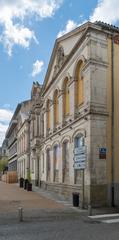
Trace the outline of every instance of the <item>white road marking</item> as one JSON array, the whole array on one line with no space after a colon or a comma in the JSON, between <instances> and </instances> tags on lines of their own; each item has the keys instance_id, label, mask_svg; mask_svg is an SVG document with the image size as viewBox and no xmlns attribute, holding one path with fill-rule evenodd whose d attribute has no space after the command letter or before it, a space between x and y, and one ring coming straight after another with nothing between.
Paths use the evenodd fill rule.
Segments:
<instances>
[{"instance_id":1,"label":"white road marking","mask_svg":"<svg viewBox=\"0 0 119 240\"><path fill-rule=\"evenodd\" d=\"M102 220L101 222L110 224L111 223L119 223L119 219L110 219L108 220Z\"/></svg>"},{"instance_id":2,"label":"white road marking","mask_svg":"<svg viewBox=\"0 0 119 240\"><path fill-rule=\"evenodd\" d=\"M92 219L99 218L104 218L115 217L119 217L119 213L114 213L116 214L108 214L98 215L90 216L88 217Z\"/></svg>"}]
</instances>

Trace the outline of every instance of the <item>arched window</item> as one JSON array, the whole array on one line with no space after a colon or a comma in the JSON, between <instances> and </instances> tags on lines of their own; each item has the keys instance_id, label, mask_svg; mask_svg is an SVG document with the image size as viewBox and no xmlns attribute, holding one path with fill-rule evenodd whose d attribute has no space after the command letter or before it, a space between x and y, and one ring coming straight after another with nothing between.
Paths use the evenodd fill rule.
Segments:
<instances>
[{"instance_id":1,"label":"arched window","mask_svg":"<svg viewBox=\"0 0 119 240\"><path fill-rule=\"evenodd\" d=\"M68 145L68 141L64 141L66 142L63 142L63 147L62 145L63 149L62 148L63 151L63 182L68 183L69 181L69 152Z\"/></svg>"},{"instance_id":2,"label":"arched window","mask_svg":"<svg viewBox=\"0 0 119 240\"><path fill-rule=\"evenodd\" d=\"M50 181L50 174L51 164L50 153L50 149L47 149L46 154L46 158L47 172L47 181Z\"/></svg>"},{"instance_id":3,"label":"arched window","mask_svg":"<svg viewBox=\"0 0 119 240\"><path fill-rule=\"evenodd\" d=\"M42 153L42 171L44 174L44 153Z\"/></svg>"},{"instance_id":4,"label":"arched window","mask_svg":"<svg viewBox=\"0 0 119 240\"><path fill-rule=\"evenodd\" d=\"M47 170L50 171L50 149L47 149L46 155L47 163Z\"/></svg>"},{"instance_id":5,"label":"arched window","mask_svg":"<svg viewBox=\"0 0 119 240\"><path fill-rule=\"evenodd\" d=\"M54 181L57 182L58 182L59 176L59 170L58 166L59 156L59 149L58 145L55 145L53 149L54 155Z\"/></svg>"},{"instance_id":6,"label":"arched window","mask_svg":"<svg viewBox=\"0 0 119 240\"><path fill-rule=\"evenodd\" d=\"M84 100L84 92L83 87L84 89L83 82L83 78L82 73L83 63L84 62L80 61L79 62L76 69L76 81L77 79L76 83L75 94L76 92L75 96L76 100L75 98L76 103L76 107L80 106L83 102Z\"/></svg>"},{"instance_id":7,"label":"arched window","mask_svg":"<svg viewBox=\"0 0 119 240\"><path fill-rule=\"evenodd\" d=\"M58 95L58 91L56 88L54 95L54 126L56 126L58 124L59 120L59 104Z\"/></svg>"},{"instance_id":8,"label":"arched window","mask_svg":"<svg viewBox=\"0 0 119 240\"><path fill-rule=\"evenodd\" d=\"M50 100L48 98L47 103L47 107L46 105L47 109L47 130L51 129L50 128Z\"/></svg>"},{"instance_id":9,"label":"arched window","mask_svg":"<svg viewBox=\"0 0 119 240\"><path fill-rule=\"evenodd\" d=\"M79 148L83 146L84 146L84 136L81 134L80 134L75 137L74 145L75 143L75 148Z\"/></svg>"},{"instance_id":10,"label":"arched window","mask_svg":"<svg viewBox=\"0 0 119 240\"><path fill-rule=\"evenodd\" d=\"M79 149L84 146L84 136L82 134L79 134L75 137L74 142L74 146L76 152L77 147ZM80 171L81 170L76 167L78 166L75 166L74 173L74 183L76 184L80 184L82 180L82 172ZM78 165L75 163L74 163L74 164Z\"/></svg>"},{"instance_id":11,"label":"arched window","mask_svg":"<svg viewBox=\"0 0 119 240\"><path fill-rule=\"evenodd\" d=\"M67 141L63 143L63 169L67 168L66 167L67 158L68 152L68 142Z\"/></svg>"},{"instance_id":12,"label":"arched window","mask_svg":"<svg viewBox=\"0 0 119 240\"><path fill-rule=\"evenodd\" d=\"M63 85L64 93L64 97L63 106L64 112L64 116L65 118L68 114L69 116L70 111L69 98L69 89L68 82L69 82L67 77L64 81L64 87Z\"/></svg>"}]
</instances>

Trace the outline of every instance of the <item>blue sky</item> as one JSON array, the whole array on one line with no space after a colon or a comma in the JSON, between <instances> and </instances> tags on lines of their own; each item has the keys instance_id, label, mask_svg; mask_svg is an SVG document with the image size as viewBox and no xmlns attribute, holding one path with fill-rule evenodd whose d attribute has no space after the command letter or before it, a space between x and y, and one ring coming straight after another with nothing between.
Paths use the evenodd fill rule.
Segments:
<instances>
[{"instance_id":1,"label":"blue sky","mask_svg":"<svg viewBox=\"0 0 119 240\"><path fill-rule=\"evenodd\" d=\"M119 4L118 0L78 0L6 0L0 0L0 145L1 145L6 129L14 111L18 103L27 99L30 98L30 94L33 81L38 81L42 83L44 79L48 64L55 40L57 37L62 35L88 20L92 21L99 20L118 25L119 15Z\"/></svg>"}]
</instances>

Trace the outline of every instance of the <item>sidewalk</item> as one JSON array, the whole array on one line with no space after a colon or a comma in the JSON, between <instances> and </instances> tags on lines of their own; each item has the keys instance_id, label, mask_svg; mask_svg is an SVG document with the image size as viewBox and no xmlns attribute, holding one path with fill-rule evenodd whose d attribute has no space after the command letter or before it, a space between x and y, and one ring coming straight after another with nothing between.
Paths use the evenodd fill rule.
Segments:
<instances>
[{"instance_id":1,"label":"sidewalk","mask_svg":"<svg viewBox=\"0 0 119 240\"><path fill-rule=\"evenodd\" d=\"M78 208L74 208L71 203L64 201L56 195L41 189L33 186L33 191L29 192L23 189L24 188L19 188L19 184L7 184L3 182L0 182L0 225L2 224L19 222L19 208L23 208L23 218L25 222L34 221L52 221L66 219L76 219L80 217L87 212L88 211L84 210L83 211Z\"/></svg>"},{"instance_id":2,"label":"sidewalk","mask_svg":"<svg viewBox=\"0 0 119 240\"><path fill-rule=\"evenodd\" d=\"M35 213L39 212L39 211L43 213L47 212L51 213L55 212L63 212L61 213L68 212L73 212L78 214L83 213L87 215L87 217L89 213L87 209L82 209L73 207L72 203L67 201L64 201L63 197L57 195L57 194L47 191L35 186L33 186L33 191L29 192L23 189L24 188L19 188L19 184L7 184L3 182L0 181L0 213L5 213L3 214L10 213L14 213L18 212L18 208L21 207L26 211L31 211ZM106 207L108 208L93 208L92 211L92 215L102 214L115 213L119 213L119 208L110 208Z\"/></svg>"},{"instance_id":3,"label":"sidewalk","mask_svg":"<svg viewBox=\"0 0 119 240\"><path fill-rule=\"evenodd\" d=\"M46 197L37 193L38 192L29 192L23 189L24 188L19 188L18 184L7 184L3 182L0 181L0 213L4 213L13 212L20 207L21 207L28 210L35 209L50 209L48 210L63 209L64 207L64 205L53 200L54 199L49 199Z\"/></svg>"}]
</instances>

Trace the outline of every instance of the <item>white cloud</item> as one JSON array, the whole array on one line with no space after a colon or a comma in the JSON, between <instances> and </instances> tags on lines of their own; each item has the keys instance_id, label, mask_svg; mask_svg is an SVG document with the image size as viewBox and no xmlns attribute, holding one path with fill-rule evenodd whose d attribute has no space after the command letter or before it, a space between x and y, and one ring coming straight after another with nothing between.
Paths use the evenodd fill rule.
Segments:
<instances>
[{"instance_id":1,"label":"white cloud","mask_svg":"<svg viewBox=\"0 0 119 240\"><path fill-rule=\"evenodd\" d=\"M78 26L78 24L77 24L72 20L68 20L66 24L65 29L59 32L57 36L58 38L69 32Z\"/></svg>"},{"instance_id":2,"label":"white cloud","mask_svg":"<svg viewBox=\"0 0 119 240\"><path fill-rule=\"evenodd\" d=\"M44 63L43 61L36 60L36 61L33 65L32 77L34 77L39 74L42 70Z\"/></svg>"},{"instance_id":3,"label":"white cloud","mask_svg":"<svg viewBox=\"0 0 119 240\"><path fill-rule=\"evenodd\" d=\"M5 109L1 108L3 109L0 109L0 146L1 146L5 136L6 131L9 125L9 121L10 121L13 115L13 112L11 110Z\"/></svg>"},{"instance_id":4,"label":"white cloud","mask_svg":"<svg viewBox=\"0 0 119 240\"><path fill-rule=\"evenodd\" d=\"M97 6L94 10L92 15L90 16L90 20L93 22L98 20L106 22L110 24L115 24L119 19L119 1L117 0L98 0L98 2Z\"/></svg>"},{"instance_id":5,"label":"white cloud","mask_svg":"<svg viewBox=\"0 0 119 240\"><path fill-rule=\"evenodd\" d=\"M77 23L72 20L68 20L66 24L65 29L59 32L57 36L58 39L60 37L71 31L77 27L85 23L87 20L82 21L84 22L78 23Z\"/></svg>"},{"instance_id":6,"label":"white cloud","mask_svg":"<svg viewBox=\"0 0 119 240\"><path fill-rule=\"evenodd\" d=\"M0 25L2 26L3 30L0 37L0 41L2 42L8 53L10 55L12 54L12 50L14 45L19 45L25 48L28 48L30 44L31 40L33 40L37 41L35 35L35 33L27 27L26 28L23 24L24 20L28 18L36 17L37 19L38 20L48 17L52 17L57 9L58 9L63 1L64 0L33 0L35 1L27 0L10 0L12 1L6 0L1 0L0 3Z\"/></svg>"},{"instance_id":7,"label":"white cloud","mask_svg":"<svg viewBox=\"0 0 119 240\"><path fill-rule=\"evenodd\" d=\"M0 122L9 122L12 117L13 114L12 111L5 109L0 109Z\"/></svg>"},{"instance_id":8,"label":"white cloud","mask_svg":"<svg viewBox=\"0 0 119 240\"><path fill-rule=\"evenodd\" d=\"M34 32L29 30L29 29L24 27L24 26L18 24L14 25L13 24L11 20L10 22L6 24L5 29L0 38L0 40L3 44L7 51L9 56L13 55L12 54L12 49L15 44L18 45L19 45L25 48L28 48L32 39L36 41L34 42L37 42Z\"/></svg>"},{"instance_id":9,"label":"white cloud","mask_svg":"<svg viewBox=\"0 0 119 240\"><path fill-rule=\"evenodd\" d=\"M0 123L0 146L2 146L3 141L5 137L5 133L8 127L8 125L5 125Z\"/></svg>"}]
</instances>

